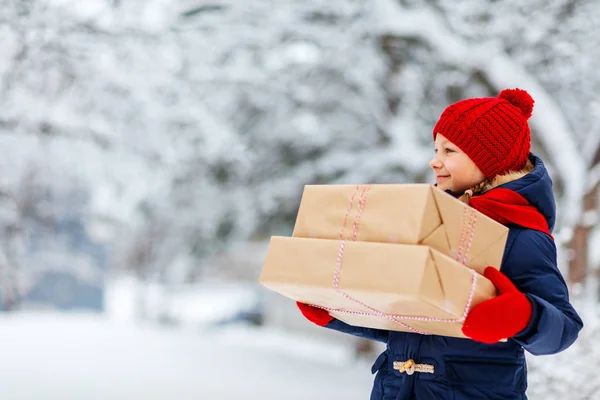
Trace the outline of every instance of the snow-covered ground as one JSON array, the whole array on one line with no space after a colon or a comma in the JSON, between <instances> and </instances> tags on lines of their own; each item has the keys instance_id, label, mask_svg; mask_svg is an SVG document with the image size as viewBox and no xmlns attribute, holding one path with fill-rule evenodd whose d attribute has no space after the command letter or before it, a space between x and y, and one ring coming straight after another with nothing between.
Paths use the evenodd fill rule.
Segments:
<instances>
[{"instance_id":1,"label":"snow-covered ground","mask_svg":"<svg viewBox=\"0 0 600 400\"><path fill-rule=\"evenodd\" d=\"M273 399L368 399L373 377L370 373L370 360L354 359L350 347L341 342L291 334L270 328L257 328L237 325L206 330L193 329L189 326L172 328L149 324L140 324L100 315L69 313L22 312L0 315L0 400L141 399L182 399L223 400L245 398L266 400ZM557 356L545 357L530 357L529 400L551 400L565 398L576 400L600 399L600 381L597 370L599 356L593 332L588 332L569 350Z\"/></svg>"},{"instance_id":2,"label":"snow-covered ground","mask_svg":"<svg viewBox=\"0 0 600 400\"><path fill-rule=\"evenodd\" d=\"M105 298L105 314L41 312L31 311L0 315L0 400L59 399L184 399L222 400L243 398L260 399L369 399L373 378L370 372L371 359L355 359L355 349L347 336L316 328L302 319L293 305L278 311L273 307L278 298L262 298L255 285L227 283L200 284L169 289L154 284L144 285L131 276L107 280ZM570 349L556 356L529 357L529 400L569 398L574 400L600 399L600 380L596 371L600 363L600 353L595 339L600 329L597 313L577 303L587 323L580 338ZM268 313L279 312L297 318L296 325L291 321L273 323L258 327L245 325L235 316L256 310ZM160 313L166 313L171 325L160 325ZM139 318L140 299L144 305L145 320Z\"/></svg>"},{"instance_id":3,"label":"snow-covered ground","mask_svg":"<svg viewBox=\"0 0 600 400\"><path fill-rule=\"evenodd\" d=\"M205 326L233 319L240 313L249 313L255 311L260 307L258 297L260 288L257 283L251 284L246 283L226 282L180 286L169 290L163 285L154 283L144 284L134 277L125 275L110 279L105 281L104 308L107 315L112 319L123 321L135 321L142 312L145 318L156 320L160 318L161 314L166 315L180 325L193 326Z\"/></svg>"},{"instance_id":4,"label":"snow-covered ground","mask_svg":"<svg viewBox=\"0 0 600 400\"><path fill-rule=\"evenodd\" d=\"M212 349L220 348L226 354L235 353L244 365L252 364L253 357L262 362L251 372L253 379L256 373L287 382L294 378L278 377L287 370L280 368L280 361L271 363L271 358L286 358L296 378L313 386L301 390L311 390L317 384L319 389L311 393L310 399L339 398L321 380L323 375L338 385L350 385L349 392L362 394L357 397L347 397L367 399L372 382L367 361L356 362L353 358L354 348L346 335L337 336L331 331L318 329L310 330L312 325L303 320L293 305L282 303L279 310L275 304L279 299L283 302L288 300L277 296L261 298L261 291L254 285L229 282L193 285L175 288L168 293L158 285L143 285L133 277L122 276L106 282L105 308L109 326L102 325L97 321L99 332L119 328L121 333L127 333L137 319L136 314L140 293L145 299L146 317L157 322L160 311L167 312L177 327L162 332L172 339L182 334L187 340L200 342ZM600 348L595 344L600 328L600 321L595 308L579 300L573 299L576 307L581 313L586 325L578 341L566 351L557 355L536 357L529 355L529 386L528 395L531 400L552 400L566 397L575 400L600 398L600 378L596 371L600 364ZM265 313L267 326L276 326L282 328L241 328L222 323L236 321L236 315L255 310ZM158 331L147 328L135 328L140 336L146 332L156 336ZM288 332L296 332L298 336L292 336ZM320 365L313 371L312 364ZM219 381L215 377L211 383ZM276 387L289 387L284 384Z\"/></svg>"},{"instance_id":5,"label":"snow-covered ground","mask_svg":"<svg viewBox=\"0 0 600 400\"><path fill-rule=\"evenodd\" d=\"M64 400L75 399L186 399L221 400L247 398L256 399L368 399L373 378L365 361L352 361L350 351L333 343L304 339L278 332L240 327L201 333L190 330L162 328L146 325L137 325L96 315L22 313L10 315L0 315L0 396L3 400L56 399Z\"/></svg>"}]
</instances>

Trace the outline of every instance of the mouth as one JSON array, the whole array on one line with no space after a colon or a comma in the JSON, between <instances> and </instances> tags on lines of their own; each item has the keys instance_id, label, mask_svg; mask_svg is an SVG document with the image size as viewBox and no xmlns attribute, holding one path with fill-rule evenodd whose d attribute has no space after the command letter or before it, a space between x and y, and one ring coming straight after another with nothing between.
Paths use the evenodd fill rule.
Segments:
<instances>
[{"instance_id":1,"label":"mouth","mask_svg":"<svg viewBox=\"0 0 600 400\"><path fill-rule=\"evenodd\" d=\"M443 182L449 179L451 177L448 175L437 175L436 178L436 180L438 183Z\"/></svg>"}]
</instances>

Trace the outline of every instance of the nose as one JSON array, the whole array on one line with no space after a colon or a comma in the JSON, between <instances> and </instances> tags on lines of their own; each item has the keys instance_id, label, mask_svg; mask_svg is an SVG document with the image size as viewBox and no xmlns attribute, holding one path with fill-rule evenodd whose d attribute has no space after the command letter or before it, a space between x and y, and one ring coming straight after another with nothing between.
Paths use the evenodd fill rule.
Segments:
<instances>
[{"instance_id":1,"label":"nose","mask_svg":"<svg viewBox=\"0 0 600 400\"><path fill-rule=\"evenodd\" d=\"M442 163L441 162L437 157L437 154L430 162L429 164L432 169L438 169L442 167Z\"/></svg>"}]
</instances>

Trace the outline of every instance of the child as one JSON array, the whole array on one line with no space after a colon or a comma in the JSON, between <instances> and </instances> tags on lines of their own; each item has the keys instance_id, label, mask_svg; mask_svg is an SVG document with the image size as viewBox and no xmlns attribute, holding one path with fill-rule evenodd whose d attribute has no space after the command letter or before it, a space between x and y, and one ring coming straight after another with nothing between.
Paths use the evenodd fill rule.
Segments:
<instances>
[{"instance_id":1,"label":"child","mask_svg":"<svg viewBox=\"0 0 600 400\"><path fill-rule=\"evenodd\" d=\"M527 121L532 113L534 101L527 92L519 89L502 90L497 98L474 98L460 101L446 108L434 128L435 156L429 164L435 173L438 187L454 195L510 229L501 269L487 268L484 274L497 287L498 297L481 303L471 310L463 325L463 333L473 340L374 329L352 326L331 317L327 311L301 303L297 304L305 317L318 325L357 336L387 343L387 349L378 358L372 368L376 376L370 400L429 400L526 399L527 375L524 349L535 355L554 354L566 349L574 342L583 326L582 321L570 303L566 284L557 267L556 248L551 234L555 221L555 203L552 191L552 183L541 159L530 153L530 132Z\"/></svg>"}]
</instances>

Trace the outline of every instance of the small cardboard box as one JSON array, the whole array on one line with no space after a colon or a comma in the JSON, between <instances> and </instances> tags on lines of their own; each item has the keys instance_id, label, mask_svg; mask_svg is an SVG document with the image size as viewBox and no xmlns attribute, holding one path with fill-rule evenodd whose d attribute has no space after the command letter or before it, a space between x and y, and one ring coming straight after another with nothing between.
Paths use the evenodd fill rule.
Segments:
<instances>
[{"instance_id":1,"label":"small cardboard box","mask_svg":"<svg viewBox=\"0 0 600 400\"><path fill-rule=\"evenodd\" d=\"M472 307L496 295L496 290L491 282L479 274L440 252L426 246L338 240L329 240L272 236L259 280L261 284L285 296L298 301L327 309L332 316L351 325L393 330L458 337L464 337L461 330L464 319Z\"/></svg>"},{"instance_id":2,"label":"small cardboard box","mask_svg":"<svg viewBox=\"0 0 600 400\"><path fill-rule=\"evenodd\" d=\"M482 274L487 265L500 268L509 229L446 193L430 185L422 184L375 184L373 185L306 185L303 193L292 237L314 238L340 240L427 245L470 267Z\"/></svg>"}]
</instances>

